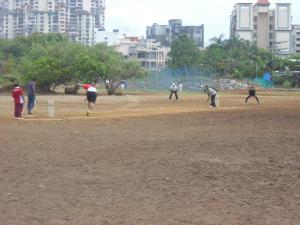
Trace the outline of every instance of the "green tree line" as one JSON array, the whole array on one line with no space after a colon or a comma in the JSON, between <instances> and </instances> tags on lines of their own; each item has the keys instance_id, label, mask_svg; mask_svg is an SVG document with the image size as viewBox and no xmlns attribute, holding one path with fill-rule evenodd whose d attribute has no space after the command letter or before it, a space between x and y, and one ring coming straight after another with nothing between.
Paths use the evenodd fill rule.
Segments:
<instances>
[{"instance_id":1,"label":"green tree line","mask_svg":"<svg viewBox=\"0 0 300 225\"><path fill-rule=\"evenodd\" d=\"M113 48L103 45L86 46L78 43L72 42L67 38L60 34L36 34L26 37L19 37L9 40L0 40L0 82L6 80L10 82L20 81L25 83L34 78L36 79L37 85L41 91L45 92L52 91L59 85L63 84L87 82L88 83L96 83L100 81L109 81L108 92L112 93L117 88L121 81L135 77L141 77L145 76L146 72L138 63L134 61L126 60L120 53L116 52Z\"/></svg>"},{"instance_id":2,"label":"green tree line","mask_svg":"<svg viewBox=\"0 0 300 225\"><path fill-rule=\"evenodd\" d=\"M210 44L207 48L202 50L198 49L194 41L187 36L183 35L173 42L171 47L169 65L171 68L178 69L182 69L188 72L187 68L196 68L209 70L212 73L216 74L217 77L229 77L239 79L245 79L243 78L253 79L258 75L262 75L264 72L283 71L287 74L286 68L293 70L300 70L300 66L299 61L294 60L300 60L300 54L296 54L286 58L278 57L268 50L262 49L253 44L238 37L230 39L224 39L224 36L215 37L210 40ZM287 76L279 79L289 79L290 76Z\"/></svg>"}]
</instances>

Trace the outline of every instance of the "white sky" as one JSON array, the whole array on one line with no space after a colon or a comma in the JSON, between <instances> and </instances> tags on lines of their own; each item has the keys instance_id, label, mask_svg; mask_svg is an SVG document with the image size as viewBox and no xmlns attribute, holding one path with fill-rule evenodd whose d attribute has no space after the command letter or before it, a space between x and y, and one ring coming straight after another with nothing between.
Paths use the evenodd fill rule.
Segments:
<instances>
[{"instance_id":1,"label":"white sky","mask_svg":"<svg viewBox=\"0 0 300 225\"><path fill-rule=\"evenodd\" d=\"M229 32L230 15L233 8L236 3L246 2L255 3L257 0L185 0L106 0L106 31L112 31L115 27L123 33L130 35L141 36L145 36L147 25L151 26L153 23L157 23L161 25L168 24L168 19L182 19L184 25L199 25L204 24L205 43L207 44L212 37L223 34L228 38ZM300 0L269 0L271 4L271 8L275 8L275 3L292 3L292 15L293 19L292 24L300 24Z\"/></svg>"}]
</instances>

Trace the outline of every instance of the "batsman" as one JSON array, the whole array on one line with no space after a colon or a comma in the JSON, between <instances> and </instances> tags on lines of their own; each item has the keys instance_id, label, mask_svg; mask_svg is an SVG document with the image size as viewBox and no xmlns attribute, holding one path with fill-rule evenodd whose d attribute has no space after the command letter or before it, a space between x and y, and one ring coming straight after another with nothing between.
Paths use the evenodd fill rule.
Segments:
<instances>
[{"instance_id":1,"label":"batsman","mask_svg":"<svg viewBox=\"0 0 300 225\"><path fill-rule=\"evenodd\" d=\"M209 101L209 100L211 101L210 106L210 107L214 107L215 109L216 105L215 100L216 99L217 91L214 89L210 87L207 86L209 85L205 85L204 91L208 96L208 100L207 98L206 105Z\"/></svg>"}]
</instances>

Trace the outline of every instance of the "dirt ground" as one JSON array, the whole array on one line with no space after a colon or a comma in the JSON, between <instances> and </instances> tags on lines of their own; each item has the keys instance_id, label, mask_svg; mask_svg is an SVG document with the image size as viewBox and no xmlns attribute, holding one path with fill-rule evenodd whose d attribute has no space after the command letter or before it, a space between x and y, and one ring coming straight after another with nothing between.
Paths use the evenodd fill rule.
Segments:
<instances>
[{"instance_id":1,"label":"dirt ground","mask_svg":"<svg viewBox=\"0 0 300 225\"><path fill-rule=\"evenodd\" d=\"M167 94L152 94L121 96L99 96L95 110L90 117L86 117L86 104L83 100L85 96L38 96L37 110L32 117L25 115L25 120L13 120L12 115L12 102L10 96L0 96L0 225L196 225L300 225L300 94L289 92L260 92L261 105L252 100L248 104L244 104L245 93L222 93L220 100L221 107L212 110L205 104L206 96L197 94L182 94L178 102L167 100ZM47 99L55 100L55 119L49 119L47 113Z\"/></svg>"}]
</instances>

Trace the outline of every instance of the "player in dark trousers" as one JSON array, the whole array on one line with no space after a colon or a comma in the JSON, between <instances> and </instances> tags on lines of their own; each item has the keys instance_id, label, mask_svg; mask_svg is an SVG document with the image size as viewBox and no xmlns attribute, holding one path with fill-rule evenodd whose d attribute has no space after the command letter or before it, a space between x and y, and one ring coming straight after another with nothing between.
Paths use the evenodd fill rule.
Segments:
<instances>
[{"instance_id":1,"label":"player in dark trousers","mask_svg":"<svg viewBox=\"0 0 300 225\"><path fill-rule=\"evenodd\" d=\"M216 90L210 87L207 86L209 85L205 85L205 87L204 91L208 96L208 98L206 104L207 104L210 99L211 101L210 107L216 107L215 100L217 92Z\"/></svg>"},{"instance_id":2,"label":"player in dark trousers","mask_svg":"<svg viewBox=\"0 0 300 225\"><path fill-rule=\"evenodd\" d=\"M94 85L90 84L83 84L82 87L87 91L86 93L87 97L86 99L88 102L88 110L86 114L88 116L89 116L94 107L95 103L96 103L97 95L97 90Z\"/></svg>"},{"instance_id":3,"label":"player in dark trousers","mask_svg":"<svg viewBox=\"0 0 300 225\"><path fill-rule=\"evenodd\" d=\"M169 98L171 101L173 93L175 94L176 100L178 100L177 89L178 91L178 89L175 83L172 83L170 87L170 94Z\"/></svg>"},{"instance_id":4,"label":"player in dark trousers","mask_svg":"<svg viewBox=\"0 0 300 225\"><path fill-rule=\"evenodd\" d=\"M248 100L248 99L253 97L253 99L254 97L259 105L259 100L257 96L256 95L256 88L254 86L250 86L249 88L248 95L245 101L246 104Z\"/></svg>"},{"instance_id":5,"label":"player in dark trousers","mask_svg":"<svg viewBox=\"0 0 300 225\"><path fill-rule=\"evenodd\" d=\"M35 79L31 79L33 80L29 82L27 86L28 99L27 110L28 114L32 114L32 109L34 108L35 102L35 98L36 86Z\"/></svg>"}]
</instances>

